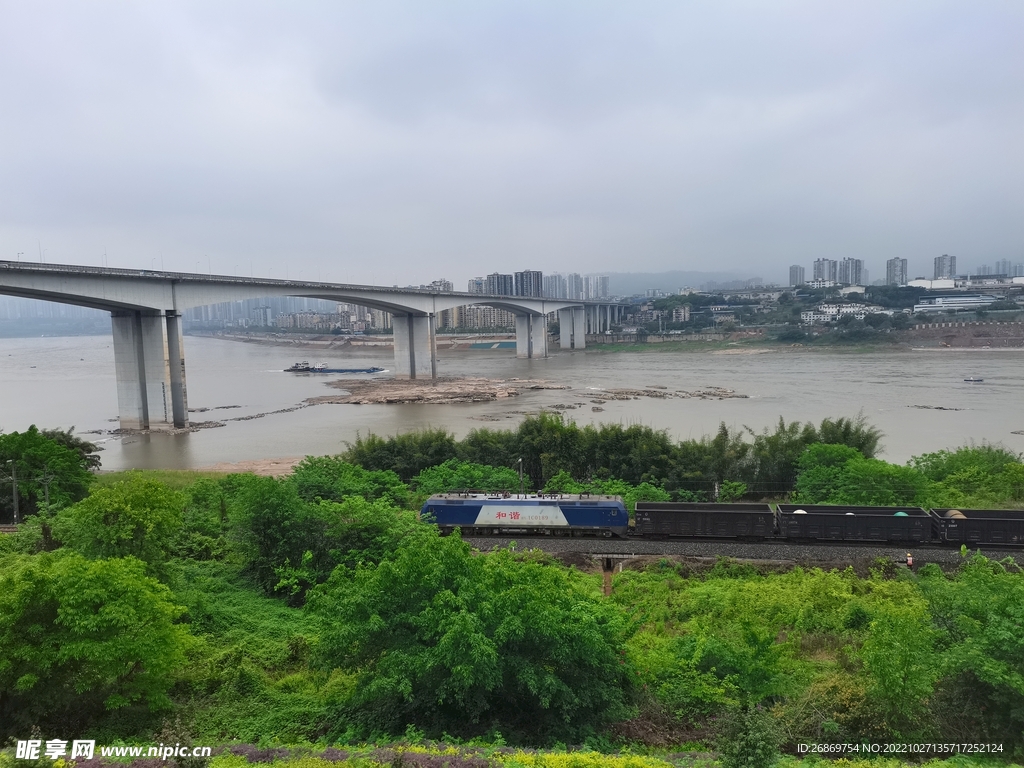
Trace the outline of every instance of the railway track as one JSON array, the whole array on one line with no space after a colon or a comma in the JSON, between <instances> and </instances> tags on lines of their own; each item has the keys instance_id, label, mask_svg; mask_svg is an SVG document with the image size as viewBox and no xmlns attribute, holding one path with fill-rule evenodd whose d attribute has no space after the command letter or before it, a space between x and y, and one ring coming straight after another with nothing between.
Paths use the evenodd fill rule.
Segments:
<instances>
[{"instance_id":1,"label":"railway track","mask_svg":"<svg viewBox=\"0 0 1024 768\"><path fill-rule=\"evenodd\" d=\"M552 554L571 552L598 557L613 557L617 560L645 556L680 556L709 558L728 557L740 560L763 561L790 561L796 564L825 564L872 560L880 558L896 561L904 558L908 551L914 554L915 567L931 562L953 566L962 560L959 549L939 545L921 544L908 547L905 543L887 544L842 543L828 544L768 540L762 541L742 541L722 539L684 540L677 539L659 540L635 538L615 539L538 536L463 536L464 540L480 550L489 550L515 543L519 549L539 549ZM980 549L985 556L998 561L1010 556L1024 567L1024 549L984 546Z\"/></svg>"}]
</instances>

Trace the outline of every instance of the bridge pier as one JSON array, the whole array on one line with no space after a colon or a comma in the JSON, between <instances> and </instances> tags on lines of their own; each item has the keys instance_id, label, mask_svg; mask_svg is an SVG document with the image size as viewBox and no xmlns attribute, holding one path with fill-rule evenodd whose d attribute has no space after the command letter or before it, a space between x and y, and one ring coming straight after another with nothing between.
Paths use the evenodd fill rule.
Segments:
<instances>
[{"instance_id":1,"label":"bridge pier","mask_svg":"<svg viewBox=\"0 0 1024 768\"><path fill-rule=\"evenodd\" d=\"M428 378L437 379L436 352L436 334L433 314L421 315L402 315L394 314L392 323L394 340L395 367L395 377L406 379Z\"/></svg>"},{"instance_id":2,"label":"bridge pier","mask_svg":"<svg viewBox=\"0 0 1024 768\"><path fill-rule=\"evenodd\" d=\"M546 315L518 314L515 316L516 322L516 349L518 358L544 358L548 357L547 346L547 326Z\"/></svg>"},{"instance_id":3,"label":"bridge pier","mask_svg":"<svg viewBox=\"0 0 1024 768\"><path fill-rule=\"evenodd\" d=\"M560 349L584 349L586 345L585 340L585 331L584 308L579 307L559 310L559 335Z\"/></svg>"},{"instance_id":4,"label":"bridge pier","mask_svg":"<svg viewBox=\"0 0 1024 768\"><path fill-rule=\"evenodd\" d=\"M111 315L120 425L121 429L140 429L163 430L187 427L188 419L183 350L180 319L176 313L165 313L161 311L113 311Z\"/></svg>"}]
</instances>

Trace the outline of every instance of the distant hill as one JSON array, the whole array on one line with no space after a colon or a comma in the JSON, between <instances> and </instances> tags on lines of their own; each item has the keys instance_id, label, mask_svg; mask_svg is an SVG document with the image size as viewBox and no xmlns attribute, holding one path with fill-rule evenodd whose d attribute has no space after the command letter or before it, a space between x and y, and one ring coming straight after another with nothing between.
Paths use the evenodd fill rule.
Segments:
<instances>
[{"instance_id":1,"label":"distant hill","mask_svg":"<svg viewBox=\"0 0 1024 768\"><path fill-rule=\"evenodd\" d=\"M609 289L613 295L626 296L644 293L647 289L659 289L667 294L677 292L680 287L698 288L709 281L722 282L746 279L750 275L743 275L733 272L705 272L674 270L672 271L647 273L645 272L609 273Z\"/></svg>"}]
</instances>

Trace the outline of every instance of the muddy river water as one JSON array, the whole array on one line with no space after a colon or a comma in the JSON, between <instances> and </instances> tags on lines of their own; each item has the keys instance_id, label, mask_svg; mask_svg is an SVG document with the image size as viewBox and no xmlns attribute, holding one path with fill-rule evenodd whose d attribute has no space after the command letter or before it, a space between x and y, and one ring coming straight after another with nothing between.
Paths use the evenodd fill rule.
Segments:
<instances>
[{"instance_id":1,"label":"muddy river water","mask_svg":"<svg viewBox=\"0 0 1024 768\"><path fill-rule=\"evenodd\" d=\"M451 350L439 352L440 375L536 379L567 385L569 389L527 390L519 396L481 403L357 405L326 404L288 410L312 397L329 394L328 375L295 375L282 370L297 361L319 355L334 367L394 367L390 350L323 353L191 336L185 338L188 398L193 420L224 421L224 426L181 435L88 436L102 444L103 468L193 468L228 462L337 452L358 434L390 434L429 426L447 428L459 436L479 427L512 428L527 414L556 406L577 423L639 423L666 430L677 439L713 433L720 423L759 430L777 422L863 414L884 432L882 457L901 462L921 453L984 440L1024 452L1024 350L958 350L851 352L787 349L754 354L742 349L719 352L611 351L556 352L547 359L517 360L511 350ZM0 430L21 430L34 423L42 427L75 427L79 433L115 429L117 410L112 344L109 336L26 339L0 339ZM605 389L626 387L694 391L714 387L734 390L746 398L643 398L593 403ZM984 379L976 384L963 381L969 377Z\"/></svg>"}]
</instances>

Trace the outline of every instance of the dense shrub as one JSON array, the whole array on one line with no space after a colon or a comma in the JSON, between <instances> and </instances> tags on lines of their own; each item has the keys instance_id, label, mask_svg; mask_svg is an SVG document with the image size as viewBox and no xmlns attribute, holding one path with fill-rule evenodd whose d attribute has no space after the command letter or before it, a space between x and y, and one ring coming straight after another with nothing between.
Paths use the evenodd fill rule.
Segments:
<instances>
[{"instance_id":1,"label":"dense shrub","mask_svg":"<svg viewBox=\"0 0 1024 768\"><path fill-rule=\"evenodd\" d=\"M144 563L132 557L91 561L69 551L28 556L8 556L0 561L0 714L0 739L25 736L33 726L66 738L76 736L106 712L141 702L152 709L167 708L171 703L167 695L177 670L182 666L189 637L185 629L174 622L181 613L168 588L146 575Z\"/></svg>"},{"instance_id":2,"label":"dense shrub","mask_svg":"<svg viewBox=\"0 0 1024 768\"><path fill-rule=\"evenodd\" d=\"M59 513L53 523L54 537L89 558L135 557L147 564L150 573L159 574L181 526L185 497L161 484L137 475L133 475L108 487L98 489L85 499Z\"/></svg>"},{"instance_id":3,"label":"dense shrub","mask_svg":"<svg viewBox=\"0 0 1024 768\"><path fill-rule=\"evenodd\" d=\"M25 431L0 434L0 468L5 472L11 470L8 461L13 462L18 478L19 513L21 520L43 508L48 495L51 508L60 508L85 497L92 479L90 471L95 465L95 458L91 452L95 447L76 438L68 431L54 430L40 431L34 425ZM9 483L0 483L0 522L13 522L13 486Z\"/></svg>"},{"instance_id":4,"label":"dense shrub","mask_svg":"<svg viewBox=\"0 0 1024 768\"><path fill-rule=\"evenodd\" d=\"M322 621L316 659L323 669L342 668L358 674L358 684L340 712L365 734L377 732L398 734L411 723L430 735L469 736L496 730L515 738L532 740L577 739L624 712L628 675L620 647L624 627L617 613L598 599L588 584L566 569L517 560L508 550L477 557L457 535L442 538L431 528L400 542L393 555L377 564L359 566L354 574L340 571L309 596L309 609Z\"/></svg>"}]
</instances>

